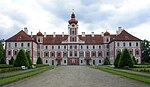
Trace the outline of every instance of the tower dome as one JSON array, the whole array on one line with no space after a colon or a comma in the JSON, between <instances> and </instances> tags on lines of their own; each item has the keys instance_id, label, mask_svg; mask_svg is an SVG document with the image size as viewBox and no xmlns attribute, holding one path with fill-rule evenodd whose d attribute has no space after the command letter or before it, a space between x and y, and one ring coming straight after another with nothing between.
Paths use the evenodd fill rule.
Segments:
<instances>
[{"instance_id":1,"label":"tower dome","mask_svg":"<svg viewBox=\"0 0 150 87\"><path fill-rule=\"evenodd\" d=\"M107 30L104 34L104 36L109 36L110 34Z\"/></svg>"},{"instance_id":2,"label":"tower dome","mask_svg":"<svg viewBox=\"0 0 150 87\"><path fill-rule=\"evenodd\" d=\"M72 23L77 24L78 22L75 18L75 16L74 11L71 15L71 19L67 22L70 24L74 24Z\"/></svg>"},{"instance_id":3,"label":"tower dome","mask_svg":"<svg viewBox=\"0 0 150 87\"><path fill-rule=\"evenodd\" d=\"M43 36L43 34L39 31L37 34L37 36Z\"/></svg>"}]
</instances>

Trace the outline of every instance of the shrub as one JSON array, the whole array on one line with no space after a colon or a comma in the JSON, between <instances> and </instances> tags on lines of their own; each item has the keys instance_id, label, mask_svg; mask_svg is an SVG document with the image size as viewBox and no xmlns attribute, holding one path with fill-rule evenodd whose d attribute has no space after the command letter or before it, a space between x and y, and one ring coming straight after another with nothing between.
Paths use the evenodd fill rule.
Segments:
<instances>
[{"instance_id":1,"label":"shrub","mask_svg":"<svg viewBox=\"0 0 150 87\"><path fill-rule=\"evenodd\" d=\"M0 64L0 68L10 68L14 66L12 65L4 64Z\"/></svg>"},{"instance_id":2,"label":"shrub","mask_svg":"<svg viewBox=\"0 0 150 87\"><path fill-rule=\"evenodd\" d=\"M14 67L10 68L4 68L0 70L0 73L8 72L13 71L21 70L21 67Z\"/></svg>"},{"instance_id":3,"label":"shrub","mask_svg":"<svg viewBox=\"0 0 150 87\"><path fill-rule=\"evenodd\" d=\"M14 66L17 67L25 66L28 67L29 65L25 52L22 48L18 53L17 52L16 58L14 62Z\"/></svg>"},{"instance_id":4,"label":"shrub","mask_svg":"<svg viewBox=\"0 0 150 87\"><path fill-rule=\"evenodd\" d=\"M14 61L14 58L12 56L10 60L9 59L9 64L12 65L13 65Z\"/></svg>"},{"instance_id":5,"label":"shrub","mask_svg":"<svg viewBox=\"0 0 150 87\"><path fill-rule=\"evenodd\" d=\"M36 63L37 64L43 64L42 61L42 60L39 56Z\"/></svg>"},{"instance_id":6,"label":"shrub","mask_svg":"<svg viewBox=\"0 0 150 87\"><path fill-rule=\"evenodd\" d=\"M30 55L26 50L27 61L28 59L29 65L30 67L32 64Z\"/></svg>"},{"instance_id":7,"label":"shrub","mask_svg":"<svg viewBox=\"0 0 150 87\"><path fill-rule=\"evenodd\" d=\"M118 63L120 59L121 54L120 50L117 54L117 55L114 62L114 66L117 68L118 67Z\"/></svg>"},{"instance_id":8,"label":"shrub","mask_svg":"<svg viewBox=\"0 0 150 87\"><path fill-rule=\"evenodd\" d=\"M123 68L125 66L133 67L134 63L132 58L131 57L130 53L129 53L128 49L125 48L123 51L123 53L121 55L118 65L119 68Z\"/></svg>"},{"instance_id":9,"label":"shrub","mask_svg":"<svg viewBox=\"0 0 150 87\"><path fill-rule=\"evenodd\" d=\"M0 39L0 64L6 64L5 57L4 58L5 52L5 50L4 52L2 41Z\"/></svg>"},{"instance_id":10,"label":"shrub","mask_svg":"<svg viewBox=\"0 0 150 87\"><path fill-rule=\"evenodd\" d=\"M135 66L137 63L137 62L134 56L132 58L134 62Z\"/></svg>"},{"instance_id":11,"label":"shrub","mask_svg":"<svg viewBox=\"0 0 150 87\"><path fill-rule=\"evenodd\" d=\"M110 61L109 61L108 57L106 57L104 63L104 65L110 65Z\"/></svg>"},{"instance_id":12,"label":"shrub","mask_svg":"<svg viewBox=\"0 0 150 87\"><path fill-rule=\"evenodd\" d=\"M34 66L39 67L50 66L47 64L34 64Z\"/></svg>"}]
</instances>

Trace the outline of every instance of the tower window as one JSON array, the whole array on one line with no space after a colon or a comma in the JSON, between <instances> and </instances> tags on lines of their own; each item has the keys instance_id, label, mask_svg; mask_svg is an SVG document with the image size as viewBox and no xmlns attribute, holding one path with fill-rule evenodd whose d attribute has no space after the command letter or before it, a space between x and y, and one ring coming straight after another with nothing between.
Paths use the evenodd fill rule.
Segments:
<instances>
[{"instance_id":1,"label":"tower window","mask_svg":"<svg viewBox=\"0 0 150 87\"><path fill-rule=\"evenodd\" d=\"M17 47L17 43L15 43L15 47Z\"/></svg>"},{"instance_id":2,"label":"tower window","mask_svg":"<svg viewBox=\"0 0 150 87\"><path fill-rule=\"evenodd\" d=\"M72 56L72 51L70 51L70 56Z\"/></svg>"},{"instance_id":3,"label":"tower window","mask_svg":"<svg viewBox=\"0 0 150 87\"><path fill-rule=\"evenodd\" d=\"M74 37L72 37L72 41L74 41Z\"/></svg>"}]
</instances>

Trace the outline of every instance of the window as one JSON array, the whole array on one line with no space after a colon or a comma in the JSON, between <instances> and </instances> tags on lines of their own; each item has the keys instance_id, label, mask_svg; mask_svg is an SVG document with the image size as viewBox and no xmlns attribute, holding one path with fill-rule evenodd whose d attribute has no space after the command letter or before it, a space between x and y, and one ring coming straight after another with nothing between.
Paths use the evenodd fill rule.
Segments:
<instances>
[{"instance_id":1,"label":"window","mask_svg":"<svg viewBox=\"0 0 150 87\"><path fill-rule=\"evenodd\" d=\"M45 50L46 49L49 47L45 46Z\"/></svg>"},{"instance_id":2,"label":"window","mask_svg":"<svg viewBox=\"0 0 150 87\"><path fill-rule=\"evenodd\" d=\"M86 52L86 56L90 56L90 52Z\"/></svg>"},{"instance_id":3,"label":"window","mask_svg":"<svg viewBox=\"0 0 150 87\"><path fill-rule=\"evenodd\" d=\"M93 49L95 49L95 46L93 46Z\"/></svg>"},{"instance_id":4,"label":"window","mask_svg":"<svg viewBox=\"0 0 150 87\"><path fill-rule=\"evenodd\" d=\"M95 60L93 60L93 65L95 65Z\"/></svg>"},{"instance_id":5,"label":"window","mask_svg":"<svg viewBox=\"0 0 150 87\"><path fill-rule=\"evenodd\" d=\"M60 49L60 46L58 46L58 49Z\"/></svg>"},{"instance_id":6,"label":"window","mask_svg":"<svg viewBox=\"0 0 150 87\"><path fill-rule=\"evenodd\" d=\"M75 51L75 56L77 56L77 51Z\"/></svg>"},{"instance_id":7,"label":"window","mask_svg":"<svg viewBox=\"0 0 150 87\"><path fill-rule=\"evenodd\" d=\"M96 57L96 52L92 52L92 56Z\"/></svg>"},{"instance_id":8,"label":"window","mask_svg":"<svg viewBox=\"0 0 150 87\"><path fill-rule=\"evenodd\" d=\"M133 51L131 49L130 52L129 50L130 54L133 54Z\"/></svg>"},{"instance_id":9,"label":"window","mask_svg":"<svg viewBox=\"0 0 150 87\"><path fill-rule=\"evenodd\" d=\"M46 57L50 56L48 54L50 53L46 52L45 55Z\"/></svg>"},{"instance_id":10,"label":"window","mask_svg":"<svg viewBox=\"0 0 150 87\"><path fill-rule=\"evenodd\" d=\"M74 35L74 30L72 30L72 34Z\"/></svg>"},{"instance_id":11,"label":"window","mask_svg":"<svg viewBox=\"0 0 150 87\"><path fill-rule=\"evenodd\" d=\"M15 47L17 47L17 43L15 43Z\"/></svg>"},{"instance_id":12,"label":"window","mask_svg":"<svg viewBox=\"0 0 150 87\"><path fill-rule=\"evenodd\" d=\"M66 63L66 60L64 60L64 63Z\"/></svg>"},{"instance_id":13,"label":"window","mask_svg":"<svg viewBox=\"0 0 150 87\"><path fill-rule=\"evenodd\" d=\"M100 50L98 53L99 58L101 55L102 57L102 52Z\"/></svg>"},{"instance_id":14,"label":"window","mask_svg":"<svg viewBox=\"0 0 150 87\"><path fill-rule=\"evenodd\" d=\"M72 46L70 46L70 49L72 49Z\"/></svg>"},{"instance_id":15,"label":"window","mask_svg":"<svg viewBox=\"0 0 150 87\"><path fill-rule=\"evenodd\" d=\"M101 49L101 46L99 46L99 49Z\"/></svg>"},{"instance_id":16,"label":"window","mask_svg":"<svg viewBox=\"0 0 150 87\"><path fill-rule=\"evenodd\" d=\"M139 55L139 50L136 50L136 53L134 54Z\"/></svg>"},{"instance_id":17,"label":"window","mask_svg":"<svg viewBox=\"0 0 150 87\"><path fill-rule=\"evenodd\" d=\"M66 57L67 56L66 52L63 52L63 57Z\"/></svg>"},{"instance_id":18,"label":"window","mask_svg":"<svg viewBox=\"0 0 150 87\"><path fill-rule=\"evenodd\" d=\"M55 52L52 52L52 57L55 57Z\"/></svg>"},{"instance_id":19,"label":"window","mask_svg":"<svg viewBox=\"0 0 150 87\"><path fill-rule=\"evenodd\" d=\"M28 43L28 47L30 47L30 43Z\"/></svg>"},{"instance_id":20,"label":"window","mask_svg":"<svg viewBox=\"0 0 150 87\"><path fill-rule=\"evenodd\" d=\"M138 43L136 41L136 46L138 46Z\"/></svg>"},{"instance_id":21,"label":"window","mask_svg":"<svg viewBox=\"0 0 150 87\"><path fill-rule=\"evenodd\" d=\"M72 56L72 51L70 51L70 56Z\"/></svg>"},{"instance_id":22,"label":"window","mask_svg":"<svg viewBox=\"0 0 150 87\"><path fill-rule=\"evenodd\" d=\"M54 46L52 46L52 49L54 49Z\"/></svg>"},{"instance_id":23,"label":"window","mask_svg":"<svg viewBox=\"0 0 150 87\"><path fill-rule=\"evenodd\" d=\"M66 46L64 46L64 49L66 49Z\"/></svg>"},{"instance_id":24,"label":"window","mask_svg":"<svg viewBox=\"0 0 150 87\"><path fill-rule=\"evenodd\" d=\"M109 52L107 52L107 56L109 56Z\"/></svg>"},{"instance_id":25,"label":"window","mask_svg":"<svg viewBox=\"0 0 150 87\"><path fill-rule=\"evenodd\" d=\"M17 53L17 51L15 51L14 55L18 54Z\"/></svg>"},{"instance_id":26,"label":"window","mask_svg":"<svg viewBox=\"0 0 150 87\"><path fill-rule=\"evenodd\" d=\"M38 42L40 42L40 38L38 38Z\"/></svg>"},{"instance_id":27,"label":"window","mask_svg":"<svg viewBox=\"0 0 150 87\"><path fill-rule=\"evenodd\" d=\"M77 49L77 46L75 44L75 49Z\"/></svg>"},{"instance_id":28,"label":"window","mask_svg":"<svg viewBox=\"0 0 150 87\"><path fill-rule=\"evenodd\" d=\"M61 57L60 56L60 52L57 52L57 56Z\"/></svg>"},{"instance_id":29,"label":"window","mask_svg":"<svg viewBox=\"0 0 150 87\"><path fill-rule=\"evenodd\" d=\"M126 45L124 41L123 45L125 48Z\"/></svg>"},{"instance_id":30,"label":"window","mask_svg":"<svg viewBox=\"0 0 150 87\"><path fill-rule=\"evenodd\" d=\"M83 49L83 46L81 44L81 49Z\"/></svg>"},{"instance_id":31,"label":"window","mask_svg":"<svg viewBox=\"0 0 150 87\"><path fill-rule=\"evenodd\" d=\"M106 42L109 42L109 39L107 37Z\"/></svg>"},{"instance_id":32,"label":"window","mask_svg":"<svg viewBox=\"0 0 150 87\"><path fill-rule=\"evenodd\" d=\"M11 43L9 43L8 46L11 47Z\"/></svg>"},{"instance_id":33,"label":"window","mask_svg":"<svg viewBox=\"0 0 150 87\"><path fill-rule=\"evenodd\" d=\"M117 46L118 48L120 45L118 41Z\"/></svg>"},{"instance_id":34,"label":"window","mask_svg":"<svg viewBox=\"0 0 150 87\"><path fill-rule=\"evenodd\" d=\"M99 60L99 63L101 63L101 60Z\"/></svg>"},{"instance_id":35,"label":"window","mask_svg":"<svg viewBox=\"0 0 150 87\"><path fill-rule=\"evenodd\" d=\"M11 55L11 51L8 51L8 55Z\"/></svg>"},{"instance_id":36,"label":"window","mask_svg":"<svg viewBox=\"0 0 150 87\"><path fill-rule=\"evenodd\" d=\"M21 43L21 47L23 47L23 45L25 44Z\"/></svg>"},{"instance_id":37,"label":"window","mask_svg":"<svg viewBox=\"0 0 150 87\"><path fill-rule=\"evenodd\" d=\"M131 42L130 41L129 46L132 46Z\"/></svg>"},{"instance_id":38,"label":"window","mask_svg":"<svg viewBox=\"0 0 150 87\"><path fill-rule=\"evenodd\" d=\"M80 52L80 57L83 57L84 55L84 53L82 52Z\"/></svg>"},{"instance_id":39,"label":"window","mask_svg":"<svg viewBox=\"0 0 150 87\"><path fill-rule=\"evenodd\" d=\"M88 50L88 45L87 48Z\"/></svg>"}]
</instances>

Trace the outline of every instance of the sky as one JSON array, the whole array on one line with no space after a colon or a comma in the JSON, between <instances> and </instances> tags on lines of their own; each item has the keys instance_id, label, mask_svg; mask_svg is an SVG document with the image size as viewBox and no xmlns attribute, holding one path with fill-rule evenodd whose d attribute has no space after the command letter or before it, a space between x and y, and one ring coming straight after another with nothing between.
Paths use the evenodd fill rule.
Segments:
<instances>
[{"instance_id":1,"label":"sky","mask_svg":"<svg viewBox=\"0 0 150 87\"><path fill-rule=\"evenodd\" d=\"M31 34L32 31L34 35L36 34L40 31L44 34L45 31L47 35L48 34L53 34L53 32L56 32L56 34L62 34L63 31L66 34L68 34L68 20L70 20L70 16L72 12L74 12L78 21L79 28L78 29L79 34L80 34L85 31L85 34L91 34L92 31L96 34L101 34L101 32L109 31L111 34L115 34L118 29L118 27L121 27L127 31L131 34L143 40L145 39L150 40L150 0L0 0L0 39L7 39L14 35L25 27L29 28L28 29L28 34Z\"/></svg>"}]
</instances>

